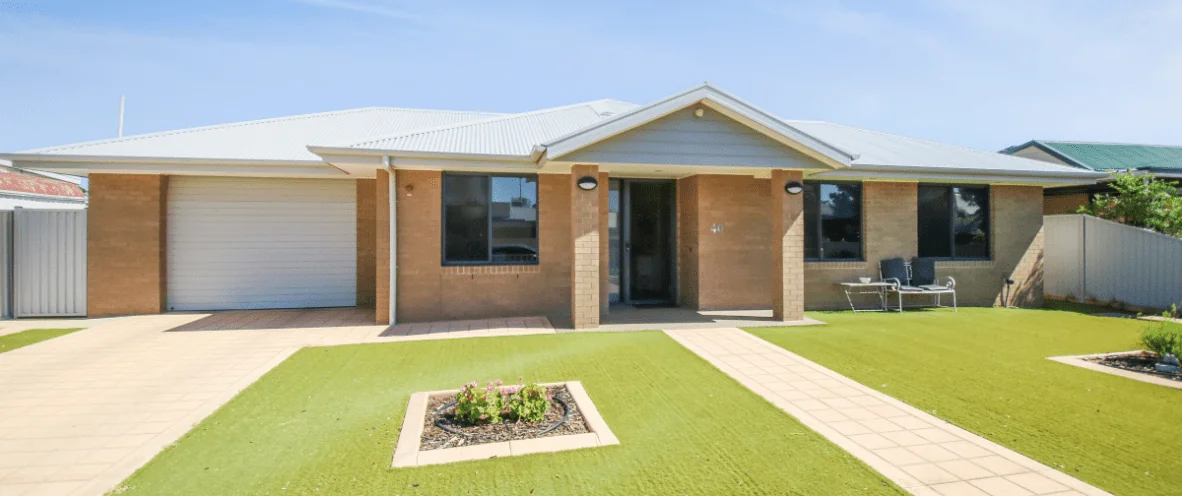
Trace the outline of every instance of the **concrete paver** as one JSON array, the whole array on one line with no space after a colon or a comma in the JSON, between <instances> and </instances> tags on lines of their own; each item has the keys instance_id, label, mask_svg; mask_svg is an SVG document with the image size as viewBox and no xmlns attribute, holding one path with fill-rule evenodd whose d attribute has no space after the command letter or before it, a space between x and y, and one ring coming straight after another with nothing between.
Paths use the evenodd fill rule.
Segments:
<instances>
[{"instance_id":1,"label":"concrete paver","mask_svg":"<svg viewBox=\"0 0 1182 496\"><path fill-rule=\"evenodd\" d=\"M1031 495L1070 494L1103 495L1108 493L937 418L737 328L666 330L668 335L709 362L912 493L919 495L969 496L976 495Z\"/></svg>"}]
</instances>

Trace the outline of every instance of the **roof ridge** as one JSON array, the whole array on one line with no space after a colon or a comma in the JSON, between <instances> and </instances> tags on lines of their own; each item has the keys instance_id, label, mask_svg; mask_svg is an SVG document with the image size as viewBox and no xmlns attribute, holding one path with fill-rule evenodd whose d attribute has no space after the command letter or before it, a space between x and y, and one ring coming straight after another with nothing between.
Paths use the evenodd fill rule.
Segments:
<instances>
[{"instance_id":1,"label":"roof ridge","mask_svg":"<svg viewBox=\"0 0 1182 496\"><path fill-rule=\"evenodd\" d=\"M225 129L286 121L291 121L351 113L356 113L379 110L386 111L392 110L397 111L432 112L469 113L506 115L491 112L475 111L419 109L396 107L370 106L364 107L292 115L193 127L148 133L122 137L110 138L28 150L22 153L43 153L70 150L83 147L125 142L206 131L218 129Z\"/></svg>"},{"instance_id":2,"label":"roof ridge","mask_svg":"<svg viewBox=\"0 0 1182 496\"><path fill-rule=\"evenodd\" d=\"M346 145L349 149L373 144L378 142L419 135L446 130L458 129L521 117L548 113L580 107L590 107L591 103L606 101L611 99L601 99L560 106L534 110L525 112L504 114L489 118L442 125L430 128L419 129L403 133L372 138ZM591 107L592 112L596 111Z\"/></svg>"}]
</instances>

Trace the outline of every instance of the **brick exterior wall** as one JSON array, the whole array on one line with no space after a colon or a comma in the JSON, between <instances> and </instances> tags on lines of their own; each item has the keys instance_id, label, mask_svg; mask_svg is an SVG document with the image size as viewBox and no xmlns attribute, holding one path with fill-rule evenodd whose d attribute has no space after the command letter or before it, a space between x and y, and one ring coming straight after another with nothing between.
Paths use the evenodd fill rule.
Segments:
<instances>
[{"instance_id":1,"label":"brick exterior wall","mask_svg":"<svg viewBox=\"0 0 1182 496\"><path fill-rule=\"evenodd\" d=\"M969 306L986 306L1002 304L1004 284L1001 277L1008 277L1016 282L1011 287L1012 293L1007 304L1024 307L1041 307L1043 303L1043 250L1044 246L1043 215L1040 208L1043 198L1042 188L1037 186L1006 186L996 185L991 187L990 196L992 261L941 262L937 264L937 277L953 276L956 280L959 304Z\"/></svg>"},{"instance_id":2,"label":"brick exterior wall","mask_svg":"<svg viewBox=\"0 0 1182 496\"><path fill-rule=\"evenodd\" d=\"M577 165L572 168L569 184L572 196L570 201L571 235L573 250L573 263L571 269L571 319L573 327L577 329L598 327L600 318L601 243L600 228L600 191L582 191L576 184L580 177L589 176L598 178L599 174L596 166Z\"/></svg>"},{"instance_id":3,"label":"brick exterior wall","mask_svg":"<svg viewBox=\"0 0 1182 496\"><path fill-rule=\"evenodd\" d=\"M677 181L679 305L700 309L772 308L777 292L785 303L784 315L791 320L801 298L806 309L840 309L849 307L836 283L878 274L877 262L886 257L915 258L918 246L916 183L863 182L864 261L803 263L803 227L791 199L781 188L793 176L781 171L773 181L746 176L698 175ZM539 266L443 267L441 261L441 172L398 171L399 322L408 322L572 313L581 327L594 326L606 307L606 209L607 177L590 168L579 168L570 175L539 175ZM954 276L961 306L988 306L1002 303L1002 275L1015 280L1010 305L1040 306L1042 302L1042 189L1024 186L992 186L991 191L991 224L992 260L939 262L938 277ZM385 322L388 249L386 179L381 171L375 185L375 286L379 322ZM598 175L601 187L593 193L579 191L573 182L587 174ZM778 268L773 239L781 231L782 261ZM780 212L782 225L771 225L774 212ZM572 196L582 192L581 203L572 206ZM571 283L582 274L589 278L581 285ZM780 290L773 274L780 274L785 282ZM577 255L574 247L579 240L585 241Z\"/></svg>"},{"instance_id":4,"label":"brick exterior wall","mask_svg":"<svg viewBox=\"0 0 1182 496\"><path fill-rule=\"evenodd\" d=\"M376 180L370 179L356 180L356 233L357 254L356 263L356 299L358 307L364 307L373 308L376 300L376 277L375 273L376 253L376 201L375 196Z\"/></svg>"},{"instance_id":5,"label":"brick exterior wall","mask_svg":"<svg viewBox=\"0 0 1182 496\"><path fill-rule=\"evenodd\" d=\"M499 317L563 314L570 312L572 244L570 199L572 180L570 175L543 174L538 176L539 220L539 264L530 266L442 266L442 173L435 171L398 170L397 175L397 228L398 250L397 313L399 323ZM385 309L388 305L388 211L385 172L379 172L377 194L377 313L379 322L386 323Z\"/></svg>"},{"instance_id":6,"label":"brick exterior wall","mask_svg":"<svg viewBox=\"0 0 1182 496\"><path fill-rule=\"evenodd\" d=\"M1075 213L1078 207L1085 205L1089 202L1089 196L1086 192L1077 194L1045 196L1043 200L1043 215L1064 214Z\"/></svg>"},{"instance_id":7,"label":"brick exterior wall","mask_svg":"<svg viewBox=\"0 0 1182 496\"><path fill-rule=\"evenodd\" d=\"M610 178L608 172L598 173L598 186L596 190L599 194L598 203L599 208L600 270L600 297L599 301L601 317L608 313L610 305L610 254L609 249L610 237L608 233L609 223L609 184Z\"/></svg>"},{"instance_id":8,"label":"brick exterior wall","mask_svg":"<svg viewBox=\"0 0 1182 496\"><path fill-rule=\"evenodd\" d=\"M705 310L728 309L767 309L772 302L771 257L769 249L771 241L768 212L768 180L736 175L696 175L678 181L678 207L679 213L678 236L680 304L687 307Z\"/></svg>"},{"instance_id":9,"label":"brick exterior wall","mask_svg":"<svg viewBox=\"0 0 1182 496\"><path fill-rule=\"evenodd\" d=\"M769 186L768 210L771 223L770 229L772 297L773 319L787 321L803 320L804 315L803 232L803 194L790 195L784 191L785 183L792 181L802 181L801 171L773 170Z\"/></svg>"},{"instance_id":10,"label":"brick exterior wall","mask_svg":"<svg viewBox=\"0 0 1182 496\"><path fill-rule=\"evenodd\" d=\"M847 309L849 304L837 284L846 281L855 281L862 276L870 276L878 280L878 264L881 259L899 257L910 260L917 255L918 243L917 230L918 220L916 183L876 182L864 182L862 202L863 214L863 261L843 261L805 262L805 281L806 309ZM874 303L869 297L855 297L859 305Z\"/></svg>"},{"instance_id":11,"label":"brick exterior wall","mask_svg":"<svg viewBox=\"0 0 1182 496\"><path fill-rule=\"evenodd\" d=\"M1009 304L1026 307L1042 306L1042 188L1035 186L1009 186L995 185L990 188L990 232L992 261L946 261L937 263L937 276L942 280L950 275L957 280L958 304L964 306L989 306L1001 304L1004 285L1001 278L1005 276L1015 280ZM885 258L900 257L910 260L916 256L918 243L916 183L864 182L863 187L864 262L805 262L805 300L807 309L846 309L849 305L836 283L855 280L860 276L878 277L878 262ZM872 304L873 300L864 297L855 301L861 305Z\"/></svg>"},{"instance_id":12,"label":"brick exterior wall","mask_svg":"<svg viewBox=\"0 0 1182 496\"><path fill-rule=\"evenodd\" d=\"M87 219L87 311L89 317L134 314L153 314L163 312L166 306L166 201L168 176L154 175L91 174L89 178L90 195Z\"/></svg>"}]
</instances>

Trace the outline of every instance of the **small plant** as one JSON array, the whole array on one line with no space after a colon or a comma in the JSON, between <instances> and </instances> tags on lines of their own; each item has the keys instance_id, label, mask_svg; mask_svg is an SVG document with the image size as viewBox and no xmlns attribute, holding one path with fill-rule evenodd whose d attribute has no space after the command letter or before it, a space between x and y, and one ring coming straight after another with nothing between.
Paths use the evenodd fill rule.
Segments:
<instances>
[{"instance_id":1,"label":"small plant","mask_svg":"<svg viewBox=\"0 0 1182 496\"><path fill-rule=\"evenodd\" d=\"M543 420L550 405L550 399L547 395L545 388L535 383L519 387L514 386L507 396L507 402L508 418L520 422L537 422Z\"/></svg>"},{"instance_id":2,"label":"small plant","mask_svg":"<svg viewBox=\"0 0 1182 496\"><path fill-rule=\"evenodd\" d=\"M515 422L537 422L543 420L552 400L548 395L545 388L537 384L502 386L502 381L489 381L486 387L481 388L476 381L463 385L456 397L455 415L458 420L471 424L499 424L507 420Z\"/></svg>"},{"instance_id":3,"label":"small plant","mask_svg":"<svg viewBox=\"0 0 1182 496\"><path fill-rule=\"evenodd\" d=\"M473 424L484 423L499 424L503 422L504 398L500 390L501 380L489 382L487 387L480 388L476 381L464 385L456 396L456 418L463 422Z\"/></svg>"},{"instance_id":4,"label":"small plant","mask_svg":"<svg viewBox=\"0 0 1182 496\"><path fill-rule=\"evenodd\" d=\"M1177 315L1177 309L1175 305L1171 310L1162 314L1163 320L1148 327L1143 332L1141 338L1142 346L1147 350L1155 353L1160 357L1165 357L1168 353L1177 356L1182 356L1182 326L1169 320Z\"/></svg>"}]
</instances>

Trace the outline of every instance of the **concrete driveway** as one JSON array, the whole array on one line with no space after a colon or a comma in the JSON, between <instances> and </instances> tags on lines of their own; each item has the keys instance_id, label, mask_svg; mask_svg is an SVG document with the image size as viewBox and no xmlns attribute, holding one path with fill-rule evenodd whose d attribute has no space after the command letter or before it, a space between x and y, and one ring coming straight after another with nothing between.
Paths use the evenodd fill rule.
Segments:
<instances>
[{"instance_id":1,"label":"concrete driveway","mask_svg":"<svg viewBox=\"0 0 1182 496\"><path fill-rule=\"evenodd\" d=\"M354 310L240 312L208 315L173 314L75 322L0 322L0 335L18 329L40 327L88 327L88 329L0 355L0 496L39 494L66 495L99 495L111 489L198 422L303 346L553 332L531 320L521 327L506 321L474 332L469 326L453 331L416 333L413 328L374 326L372 314Z\"/></svg>"}]
</instances>

